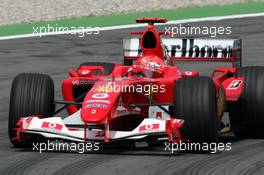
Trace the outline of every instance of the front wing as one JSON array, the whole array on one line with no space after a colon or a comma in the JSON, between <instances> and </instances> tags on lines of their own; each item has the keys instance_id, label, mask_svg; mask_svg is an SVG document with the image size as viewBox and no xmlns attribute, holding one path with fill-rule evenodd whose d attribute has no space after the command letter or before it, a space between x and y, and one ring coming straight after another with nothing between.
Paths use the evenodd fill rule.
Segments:
<instances>
[{"instance_id":1,"label":"front wing","mask_svg":"<svg viewBox=\"0 0 264 175\"><path fill-rule=\"evenodd\" d=\"M19 140L21 133L33 134L37 134L49 139L61 139L71 141L82 142L91 141L104 142L120 140L129 139L143 139L149 135L164 136L164 134L168 134L168 140L174 142L178 142L181 138L179 129L183 124L183 120L176 119L164 120L160 120L151 118L147 118L143 119L141 123L134 129L130 131L115 131L107 129L108 127L101 129L92 129L87 127L88 124L79 125L79 127L72 127L65 122L66 120L59 117L44 118L42 119L36 116L30 116L21 118L17 125L17 138L14 138Z\"/></svg>"}]
</instances>

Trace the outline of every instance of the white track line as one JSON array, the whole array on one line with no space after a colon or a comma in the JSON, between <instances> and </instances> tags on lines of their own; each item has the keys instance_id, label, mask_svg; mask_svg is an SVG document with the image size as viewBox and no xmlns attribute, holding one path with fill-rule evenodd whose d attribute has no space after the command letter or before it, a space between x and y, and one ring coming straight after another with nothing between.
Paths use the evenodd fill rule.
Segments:
<instances>
[{"instance_id":1,"label":"white track line","mask_svg":"<svg viewBox=\"0 0 264 175\"><path fill-rule=\"evenodd\" d=\"M189 23L207 21L216 21L228 19L235 19L244 18L255 17L264 16L264 13L254 13L250 14L232 15L225 16L209 17L199 18L195 18L179 20L174 20L170 21L165 24L158 24L158 25L177 24ZM129 24L127 25L123 25L104 27L100 27L99 30L102 31L112 30L123 29L141 27L146 26L146 24ZM39 37L39 34L24 34L20 35L6 36L0 37L0 40L19 39L20 38ZM57 35L65 34L65 32L51 32L49 33L43 33L42 36L46 36ZM68 32L68 33L77 32L73 30L69 31Z\"/></svg>"}]
</instances>

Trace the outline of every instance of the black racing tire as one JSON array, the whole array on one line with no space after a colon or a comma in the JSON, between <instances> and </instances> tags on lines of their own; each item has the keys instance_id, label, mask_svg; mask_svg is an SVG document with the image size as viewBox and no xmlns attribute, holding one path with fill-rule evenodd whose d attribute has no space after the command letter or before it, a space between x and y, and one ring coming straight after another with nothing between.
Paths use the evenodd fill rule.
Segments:
<instances>
[{"instance_id":1,"label":"black racing tire","mask_svg":"<svg viewBox=\"0 0 264 175\"><path fill-rule=\"evenodd\" d=\"M9 138L14 147L20 148L31 147L32 145L32 138L26 137L21 139L21 141L13 140L17 135L16 131L13 129L17 127L16 125L20 118L21 117L36 115L41 115L43 118L51 116L54 112L55 108L54 99L54 84L52 79L48 75L29 73L23 73L16 76L12 84L10 98L9 113L8 130L9 134Z\"/></svg>"},{"instance_id":2,"label":"black racing tire","mask_svg":"<svg viewBox=\"0 0 264 175\"><path fill-rule=\"evenodd\" d=\"M133 64L133 60L124 59L124 66L132 66Z\"/></svg>"},{"instance_id":3,"label":"black racing tire","mask_svg":"<svg viewBox=\"0 0 264 175\"><path fill-rule=\"evenodd\" d=\"M264 118L264 67L243 67L238 69L237 77L244 77L245 81L242 92L238 101L230 104L229 107L229 113L230 117L231 127L235 135L240 138L264 138L264 132L263 128Z\"/></svg>"},{"instance_id":4,"label":"black racing tire","mask_svg":"<svg viewBox=\"0 0 264 175\"><path fill-rule=\"evenodd\" d=\"M185 121L183 126L181 130L182 137L186 139L190 142L197 143L218 143L219 132L219 120L217 116L216 93L216 89L213 81L208 77L191 77L189 78L183 78L177 81L175 85L174 94L174 116L179 119L183 119Z\"/></svg>"},{"instance_id":5,"label":"black racing tire","mask_svg":"<svg viewBox=\"0 0 264 175\"><path fill-rule=\"evenodd\" d=\"M79 65L82 66L100 66L104 67L105 75L110 75L113 71L114 68L116 64L112 63L96 62L86 62ZM100 75L103 74L99 71L95 71L94 70L93 75Z\"/></svg>"}]
</instances>

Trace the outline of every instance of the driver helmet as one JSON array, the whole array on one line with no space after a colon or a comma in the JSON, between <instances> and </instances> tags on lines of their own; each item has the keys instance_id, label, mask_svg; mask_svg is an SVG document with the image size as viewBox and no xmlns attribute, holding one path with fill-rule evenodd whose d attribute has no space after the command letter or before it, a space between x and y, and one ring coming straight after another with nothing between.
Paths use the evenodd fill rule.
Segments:
<instances>
[{"instance_id":1,"label":"driver helmet","mask_svg":"<svg viewBox=\"0 0 264 175\"><path fill-rule=\"evenodd\" d=\"M163 75L164 71L164 67L165 65L164 60L155 55L149 55L145 56L144 56L140 58L139 58L133 67L133 72L136 73L142 73L143 76L149 78L155 78L160 77Z\"/></svg>"}]
</instances>

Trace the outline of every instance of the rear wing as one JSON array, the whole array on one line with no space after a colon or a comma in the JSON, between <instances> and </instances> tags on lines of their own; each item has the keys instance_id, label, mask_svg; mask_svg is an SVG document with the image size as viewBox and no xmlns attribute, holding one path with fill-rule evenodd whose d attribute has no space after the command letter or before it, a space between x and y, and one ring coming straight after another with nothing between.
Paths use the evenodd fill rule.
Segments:
<instances>
[{"instance_id":1,"label":"rear wing","mask_svg":"<svg viewBox=\"0 0 264 175\"><path fill-rule=\"evenodd\" d=\"M168 57L170 61L173 65L174 61L196 61L219 62L228 62L232 63L233 67L241 67L241 61L242 63L241 55L242 41L239 39L194 39L190 38L186 39L172 38L162 38L162 44L164 47L164 58ZM132 38L128 39L124 39L123 42L124 60L136 60L142 55L142 51L140 45L140 38Z\"/></svg>"}]
</instances>

